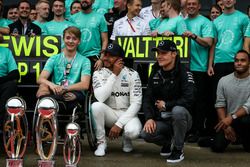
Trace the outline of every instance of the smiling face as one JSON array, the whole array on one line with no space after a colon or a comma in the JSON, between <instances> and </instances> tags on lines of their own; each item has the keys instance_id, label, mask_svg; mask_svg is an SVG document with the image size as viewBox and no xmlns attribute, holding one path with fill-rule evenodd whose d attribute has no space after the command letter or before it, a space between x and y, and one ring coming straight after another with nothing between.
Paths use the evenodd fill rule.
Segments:
<instances>
[{"instance_id":1,"label":"smiling face","mask_svg":"<svg viewBox=\"0 0 250 167\"><path fill-rule=\"evenodd\" d=\"M105 67L111 70L112 69L115 62L119 59L122 59L118 56L111 55L109 52L106 52L103 57L102 59L104 66Z\"/></svg>"},{"instance_id":2,"label":"smiling face","mask_svg":"<svg viewBox=\"0 0 250 167\"><path fill-rule=\"evenodd\" d=\"M19 17L23 19L25 19L29 18L30 10L31 10L30 7L29 3L25 2L21 2L18 8L19 13Z\"/></svg>"},{"instance_id":3,"label":"smiling face","mask_svg":"<svg viewBox=\"0 0 250 167\"><path fill-rule=\"evenodd\" d=\"M141 0L133 0L133 2L127 4L128 9L128 13L129 13L134 16L139 16L140 10L141 12L142 4Z\"/></svg>"},{"instance_id":4,"label":"smiling face","mask_svg":"<svg viewBox=\"0 0 250 167\"><path fill-rule=\"evenodd\" d=\"M234 8L235 3L236 5L236 0L222 0L222 3L224 7L224 9L230 9Z\"/></svg>"},{"instance_id":5,"label":"smiling face","mask_svg":"<svg viewBox=\"0 0 250 167\"><path fill-rule=\"evenodd\" d=\"M189 16L189 17L193 18L191 17L196 17L199 13L199 9L200 11L201 6L198 1L199 0L187 0L187 2L186 6L187 12Z\"/></svg>"},{"instance_id":6,"label":"smiling face","mask_svg":"<svg viewBox=\"0 0 250 167\"><path fill-rule=\"evenodd\" d=\"M71 8L71 13L72 15L76 13L77 13L82 10L81 5L81 3L77 1L74 1Z\"/></svg>"},{"instance_id":7,"label":"smiling face","mask_svg":"<svg viewBox=\"0 0 250 167\"><path fill-rule=\"evenodd\" d=\"M164 51L158 50L157 53L158 54L157 57L157 61L160 67L161 67L166 70L170 70L174 68L176 56L178 54L174 51Z\"/></svg>"},{"instance_id":8,"label":"smiling face","mask_svg":"<svg viewBox=\"0 0 250 167\"><path fill-rule=\"evenodd\" d=\"M220 15L221 15L220 9L219 11L216 7L212 7L210 13L210 17L212 21L218 17Z\"/></svg>"},{"instance_id":9,"label":"smiling face","mask_svg":"<svg viewBox=\"0 0 250 167\"><path fill-rule=\"evenodd\" d=\"M64 39L65 46L66 50L70 51L68 52L73 52L77 50L77 48L80 43L80 39L74 34L69 32L65 32L64 36L63 40Z\"/></svg>"}]
</instances>

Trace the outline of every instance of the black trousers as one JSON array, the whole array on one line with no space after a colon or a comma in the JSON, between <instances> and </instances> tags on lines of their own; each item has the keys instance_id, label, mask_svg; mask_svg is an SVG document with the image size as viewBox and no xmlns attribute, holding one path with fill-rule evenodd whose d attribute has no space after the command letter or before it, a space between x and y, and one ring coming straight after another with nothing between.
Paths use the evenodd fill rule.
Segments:
<instances>
[{"instance_id":1,"label":"black trousers","mask_svg":"<svg viewBox=\"0 0 250 167\"><path fill-rule=\"evenodd\" d=\"M230 63L219 63L215 64L214 69L214 73L216 74L210 78L211 86L208 97L209 97L209 101L211 108L209 108L209 112L208 112L206 124L207 130L210 135L214 136L215 134L214 126L216 125L218 119L217 114L217 112L214 106L216 101L216 97L217 87L219 80L223 77L233 72L234 70L234 63L232 62L228 62Z\"/></svg>"},{"instance_id":2,"label":"black trousers","mask_svg":"<svg viewBox=\"0 0 250 167\"><path fill-rule=\"evenodd\" d=\"M232 126L232 127L235 131L237 136L237 140L241 142L245 151L250 152L250 135L249 131L250 127L250 115L248 115L241 118L239 118L233 121ZM212 143L211 149L215 152L224 152L226 148L230 143L230 141L225 138L224 131L223 132L222 130L217 133L216 133L213 144Z\"/></svg>"},{"instance_id":3,"label":"black trousers","mask_svg":"<svg viewBox=\"0 0 250 167\"><path fill-rule=\"evenodd\" d=\"M208 99L208 87L210 87L212 86L207 83L209 83L208 80L209 79L207 73L205 72L192 71L194 78L196 88L195 101L191 113L193 120L193 127L192 125L191 133L197 133L197 131L200 135L203 132L205 127L204 126L205 119L208 111L209 106Z\"/></svg>"},{"instance_id":4,"label":"black trousers","mask_svg":"<svg viewBox=\"0 0 250 167\"><path fill-rule=\"evenodd\" d=\"M8 99L14 96L16 96L17 90L17 86L16 81L7 81L7 82L0 84L0 121L1 119L0 123L0 127L2 130L2 125L3 121L1 120L4 120L5 112L6 111L5 108L6 103Z\"/></svg>"}]
</instances>

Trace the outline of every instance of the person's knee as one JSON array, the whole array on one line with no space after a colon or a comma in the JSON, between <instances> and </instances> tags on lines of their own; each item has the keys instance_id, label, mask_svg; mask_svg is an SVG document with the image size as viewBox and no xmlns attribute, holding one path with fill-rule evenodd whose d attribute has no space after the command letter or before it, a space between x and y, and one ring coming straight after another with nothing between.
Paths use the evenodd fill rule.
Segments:
<instances>
[{"instance_id":1,"label":"person's knee","mask_svg":"<svg viewBox=\"0 0 250 167\"><path fill-rule=\"evenodd\" d=\"M139 137L141 129L142 129L141 122L140 124L139 120L137 121L133 121L133 124L127 124L124 128L124 135L129 138L131 139L135 139Z\"/></svg>"},{"instance_id":2,"label":"person's knee","mask_svg":"<svg viewBox=\"0 0 250 167\"><path fill-rule=\"evenodd\" d=\"M140 137L146 141L146 142L151 143L153 142L152 135L151 135L143 130L142 130L140 134Z\"/></svg>"},{"instance_id":3,"label":"person's knee","mask_svg":"<svg viewBox=\"0 0 250 167\"><path fill-rule=\"evenodd\" d=\"M99 102L94 102L91 106L93 116L95 117L99 115L103 112L103 103Z\"/></svg>"},{"instance_id":4,"label":"person's knee","mask_svg":"<svg viewBox=\"0 0 250 167\"><path fill-rule=\"evenodd\" d=\"M51 94L48 86L44 84L40 84L39 87L38 91L37 92L36 97L39 98L43 96L50 95Z\"/></svg>"},{"instance_id":5,"label":"person's knee","mask_svg":"<svg viewBox=\"0 0 250 167\"><path fill-rule=\"evenodd\" d=\"M183 107L179 106L175 106L172 110L172 116L174 120L182 120L187 118L186 114L187 110Z\"/></svg>"}]
</instances>

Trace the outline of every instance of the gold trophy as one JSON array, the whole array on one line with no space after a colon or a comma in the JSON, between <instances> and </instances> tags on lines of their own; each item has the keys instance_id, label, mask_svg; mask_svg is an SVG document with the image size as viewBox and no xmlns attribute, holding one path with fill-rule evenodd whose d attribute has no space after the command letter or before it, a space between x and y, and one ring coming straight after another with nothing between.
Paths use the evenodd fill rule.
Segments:
<instances>
[{"instance_id":1,"label":"gold trophy","mask_svg":"<svg viewBox=\"0 0 250 167\"><path fill-rule=\"evenodd\" d=\"M12 97L7 101L6 106L6 110L7 112L6 117L4 123L3 132L3 136L4 146L7 154L9 158L7 159L6 160L6 167L22 167L23 165L23 159L22 159L25 152L28 138L28 122L25 114L26 108L26 104L24 100L22 98L18 97Z\"/></svg>"},{"instance_id":2,"label":"gold trophy","mask_svg":"<svg viewBox=\"0 0 250 167\"><path fill-rule=\"evenodd\" d=\"M72 122L67 125L66 128L66 137L64 143L63 151L64 159L66 166L67 167L77 167L78 162L80 161L81 151L80 133L80 126L76 123L75 122L75 112L77 108L76 106L73 111L72 118Z\"/></svg>"},{"instance_id":3,"label":"gold trophy","mask_svg":"<svg viewBox=\"0 0 250 167\"><path fill-rule=\"evenodd\" d=\"M37 150L40 157L40 160L38 160L38 167L53 167L55 163L54 159L54 155L55 155L58 137L57 135L58 131L57 126L57 120L56 116L59 108L58 105L57 101L50 97L45 97L38 101L37 108L38 116L36 126L36 140Z\"/></svg>"}]
</instances>

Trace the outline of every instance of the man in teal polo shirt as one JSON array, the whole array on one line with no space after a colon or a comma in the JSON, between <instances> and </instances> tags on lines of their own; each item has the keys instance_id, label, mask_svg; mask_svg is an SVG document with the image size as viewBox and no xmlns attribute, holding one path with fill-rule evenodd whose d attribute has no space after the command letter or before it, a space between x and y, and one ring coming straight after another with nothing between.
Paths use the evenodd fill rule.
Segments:
<instances>
[{"instance_id":1,"label":"man in teal polo shirt","mask_svg":"<svg viewBox=\"0 0 250 167\"><path fill-rule=\"evenodd\" d=\"M207 84L208 78L207 74L208 58L209 49L212 45L213 39L214 37L212 25L211 21L205 17L199 14L199 9L200 11L201 5L200 0L186 0L186 9L189 17L185 20L187 27L188 31L185 32L184 35L191 38L190 61L190 69L194 76L194 79L197 90L196 93L196 100L194 105L194 109L192 111L193 124L190 136L188 138L188 142L197 142L201 134L204 130L205 117L208 111L207 110L208 108L207 91L210 85Z\"/></svg>"},{"instance_id":2,"label":"man in teal polo shirt","mask_svg":"<svg viewBox=\"0 0 250 167\"><path fill-rule=\"evenodd\" d=\"M81 33L79 29L75 27L69 27L64 30L63 36L65 47L62 52L49 58L45 65L44 69L43 69L37 82L39 85L39 89L37 93L37 97L40 98L43 96L53 95L58 99L63 100L66 104L66 106L72 106L78 103L82 103L84 98L84 90L88 90L90 82L90 63L88 59L77 52L77 48L80 43ZM52 80L50 81L49 79L52 74Z\"/></svg>"},{"instance_id":3,"label":"man in teal polo shirt","mask_svg":"<svg viewBox=\"0 0 250 167\"><path fill-rule=\"evenodd\" d=\"M107 25L104 16L93 11L92 6L94 2L94 0L81 0L81 3L83 11L75 14L70 17L69 21L70 21L77 25L77 26L81 31L82 35L81 39L81 43L78 48L79 52L84 56L89 58L91 61L92 67L96 69L102 65L102 64L101 60L97 60L99 59L100 52L106 48L108 43L107 29Z\"/></svg>"},{"instance_id":4,"label":"man in teal polo shirt","mask_svg":"<svg viewBox=\"0 0 250 167\"><path fill-rule=\"evenodd\" d=\"M4 119L5 111L5 105L8 99L11 97L15 96L17 92L17 81L19 78L19 73L17 69L17 65L15 61L11 51L8 48L0 47L0 55L1 59L0 64L0 106L0 130L2 130L2 120Z\"/></svg>"}]
</instances>

